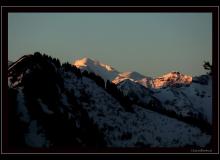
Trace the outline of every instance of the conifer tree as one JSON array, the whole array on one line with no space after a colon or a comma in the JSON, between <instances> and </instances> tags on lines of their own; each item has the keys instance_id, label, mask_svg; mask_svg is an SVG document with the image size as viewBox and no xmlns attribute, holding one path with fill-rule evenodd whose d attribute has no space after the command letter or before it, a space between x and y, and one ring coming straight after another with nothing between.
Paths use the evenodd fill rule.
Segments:
<instances>
[{"instance_id":1,"label":"conifer tree","mask_svg":"<svg viewBox=\"0 0 220 160\"><path fill-rule=\"evenodd\" d=\"M203 65L204 69L210 71L207 73L211 75L212 73L212 66L208 61L204 61L204 64Z\"/></svg>"}]
</instances>

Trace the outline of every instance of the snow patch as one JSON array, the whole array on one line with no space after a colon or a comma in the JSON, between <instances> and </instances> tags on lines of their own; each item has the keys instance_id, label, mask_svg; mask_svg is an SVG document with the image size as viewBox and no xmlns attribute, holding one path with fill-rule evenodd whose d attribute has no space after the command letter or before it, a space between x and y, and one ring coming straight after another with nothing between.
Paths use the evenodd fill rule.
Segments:
<instances>
[{"instance_id":1,"label":"snow patch","mask_svg":"<svg viewBox=\"0 0 220 160\"><path fill-rule=\"evenodd\" d=\"M40 148L41 147L49 147L49 142L46 138L44 133L43 135L42 129L38 124L36 120L32 120L34 121L31 121L28 129L29 131L25 136L25 141L28 146Z\"/></svg>"},{"instance_id":2,"label":"snow patch","mask_svg":"<svg viewBox=\"0 0 220 160\"><path fill-rule=\"evenodd\" d=\"M22 89L23 88L19 88L18 90L17 99L17 105L18 103L17 107L17 111L20 116L20 119L25 122L29 122L30 121L30 117L28 111L28 110L25 104L24 95Z\"/></svg>"},{"instance_id":3,"label":"snow patch","mask_svg":"<svg viewBox=\"0 0 220 160\"><path fill-rule=\"evenodd\" d=\"M47 105L43 103L41 99L38 99L38 101L44 113L49 114L54 114L54 112L49 109Z\"/></svg>"}]
</instances>

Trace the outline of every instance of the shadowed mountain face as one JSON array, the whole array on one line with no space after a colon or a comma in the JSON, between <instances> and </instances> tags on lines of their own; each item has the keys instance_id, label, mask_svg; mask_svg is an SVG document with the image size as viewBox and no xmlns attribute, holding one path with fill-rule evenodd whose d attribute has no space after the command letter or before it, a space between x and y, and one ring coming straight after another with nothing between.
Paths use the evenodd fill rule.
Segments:
<instances>
[{"instance_id":1,"label":"shadowed mountain face","mask_svg":"<svg viewBox=\"0 0 220 160\"><path fill-rule=\"evenodd\" d=\"M60 64L59 60L36 52L34 55L27 55L20 58L8 67L8 73L9 119L9 147L27 147L42 148L65 147L120 147L124 148L129 147L184 147L188 146L203 147L209 145L212 136L210 129L212 123L211 120L211 91L212 77L207 75L197 77L193 80L188 76L173 72L158 79L153 79L142 75L136 72L128 72L120 73L109 65L87 58L75 61L73 65L66 63ZM154 87L154 81L161 84L163 81L162 87ZM114 83L110 82L117 77L123 79ZM180 85L172 85L176 83L184 83ZM142 83L150 85L146 88Z\"/></svg>"}]
</instances>

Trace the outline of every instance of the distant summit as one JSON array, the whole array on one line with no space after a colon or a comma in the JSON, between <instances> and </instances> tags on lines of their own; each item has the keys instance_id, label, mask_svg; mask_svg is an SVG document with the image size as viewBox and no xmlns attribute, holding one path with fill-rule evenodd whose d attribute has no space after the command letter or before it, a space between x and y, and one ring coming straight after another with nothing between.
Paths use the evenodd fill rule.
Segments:
<instances>
[{"instance_id":1,"label":"distant summit","mask_svg":"<svg viewBox=\"0 0 220 160\"><path fill-rule=\"evenodd\" d=\"M84 58L77 60L74 62L73 63L75 66L80 68L85 67L92 64L94 61L91 59L87 57L84 57Z\"/></svg>"},{"instance_id":2,"label":"distant summit","mask_svg":"<svg viewBox=\"0 0 220 160\"><path fill-rule=\"evenodd\" d=\"M192 82L192 77L187 75L181 74L182 73L175 71L171 71L173 72L170 72L160 77L154 79L152 85L153 83L153 88L160 88L168 86L172 86L184 84L191 84Z\"/></svg>"},{"instance_id":3,"label":"distant summit","mask_svg":"<svg viewBox=\"0 0 220 160\"><path fill-rule=\"evenodd\" d=\"M81 69L82 70L86 70L90 72L93 72L98 75L102 77L106 80L111 80L115 78L115 77L120 73L111 66L106 64L104 64L102 63L97 60L89 59L91 58L84 57L84 58L77 60L72 63L72 65L75 65L76 67Z\"/></svg>"}]
</instances>

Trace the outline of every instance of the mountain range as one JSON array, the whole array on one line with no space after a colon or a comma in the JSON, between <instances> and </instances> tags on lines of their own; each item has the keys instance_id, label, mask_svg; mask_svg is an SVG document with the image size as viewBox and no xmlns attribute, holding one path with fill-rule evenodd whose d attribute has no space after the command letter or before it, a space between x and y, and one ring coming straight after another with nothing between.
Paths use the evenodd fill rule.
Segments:
<instances>
[{"instance_id":1,"label":"mountain range","mask_svg":"<svg viewBox=\"0 0 220 160\"><path fill-rule=\"evenodd\" d=\"M100 76L106 80L109 80L116 84L117 84L126 79L136 82L146 87L153 88L163 88L169 86L181 84L184 85L190 84L192 81L192 77L187 75L182 74L176 71L170 72L160 77L154 78L145 76L135 71L132 71L120 72L113 68L112 66L105 64L102 63L97 60L94 60L86 57L81 59L73 61L71 65L74 65L82 70L86 70L94 73Z\"/></svg>"},{"instance_id":2,"label":"mountain range","mask_svg":"<svg viewBox=\"0 0 220 160\"><path fill-rule=\"evenodd\" d=\"M59 60L38 52L32 55L26 55L11 64L8 68L8 87L10 115L9 128L9 142L10 146L16 146L40 148L50 148L63 146L68 147L118 147L123 148L132 147L136 148L145 147L187 147L191 146L196 147L206 147L210 145L212 136L212 75L202 75L198 77L193 77L172 71L158 78L147 77L137 72L120 72L111 66L89 58L83 58L72 62L72 64L66 63L60 64Z\"/></svg>"}]
</instances>

